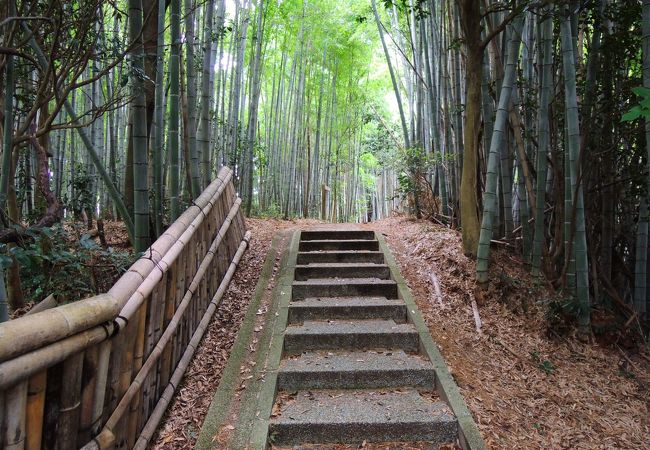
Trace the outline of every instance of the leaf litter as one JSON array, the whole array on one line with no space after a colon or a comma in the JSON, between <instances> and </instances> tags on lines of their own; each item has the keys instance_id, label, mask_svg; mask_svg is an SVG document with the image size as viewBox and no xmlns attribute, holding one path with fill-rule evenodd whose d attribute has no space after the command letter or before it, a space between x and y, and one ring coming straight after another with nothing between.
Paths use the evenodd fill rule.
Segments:
<instances>
[{"instance_id":1,"label":"leaf litter","mask_svg":"<svg viewBox=\"0 0 650 450\"><path fill-rule=\"evenodd\" d=\"M646 354L626 355L619 349L581 342L576 339L548 337L542 300L549 297L544 286L536 286L523 263L506 250L494 247L490 275L490 280L511 279L510 288L491 289L492 297L485 298L478 306L483 332L477 333L473 311L475 262L463 255L460 234L456 231L424 221L392 217L365 226L383 233L434 339L438 345L489 448L500 449L527 448L556 448L591 449L622 448L633 449L650 448L650 361ZM441 307L436 295L435 284L429 275L434 271L443 294Z\"/></svg>"}]
</instances>

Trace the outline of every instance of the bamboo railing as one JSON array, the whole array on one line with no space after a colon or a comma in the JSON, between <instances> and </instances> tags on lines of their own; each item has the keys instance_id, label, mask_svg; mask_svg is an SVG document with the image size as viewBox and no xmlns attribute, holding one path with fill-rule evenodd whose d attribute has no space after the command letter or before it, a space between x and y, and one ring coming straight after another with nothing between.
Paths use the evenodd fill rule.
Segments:
<instances>
[{"instance_id":1,"label":"bamboo railing","mask_svg":"<svg viewBox=\"0 0 650 450\"><path fill-rule=\"evenodd\" d=\"M195 201L130 268L107 293L70 304L47 309L0 325L0 447L13 450L96 448L145 448L153 435L226 289L250 238L232 181L232 170L223 167L216 179Z\"/></svg>"}]
</instances>

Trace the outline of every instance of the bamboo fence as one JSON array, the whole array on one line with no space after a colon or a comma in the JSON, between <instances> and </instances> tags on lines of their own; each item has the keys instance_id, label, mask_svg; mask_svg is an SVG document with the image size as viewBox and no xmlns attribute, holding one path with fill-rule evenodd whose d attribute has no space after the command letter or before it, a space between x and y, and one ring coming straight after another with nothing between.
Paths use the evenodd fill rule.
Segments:
<instances>
[{"instance_id":1,"label":"bamboo fence","mask_svg":"<svg viewBox=\"0 0 650 450\"><path fill-rule=\"evenodd\" d=\"M153 435L229 283L250 238L232 181L232 170L223 167L217 178L116 283L107 293L62 306L47 303L37 312L0 325L0 448L16 450L95 448L145 448Z\"/></svg>"}]
</instances>

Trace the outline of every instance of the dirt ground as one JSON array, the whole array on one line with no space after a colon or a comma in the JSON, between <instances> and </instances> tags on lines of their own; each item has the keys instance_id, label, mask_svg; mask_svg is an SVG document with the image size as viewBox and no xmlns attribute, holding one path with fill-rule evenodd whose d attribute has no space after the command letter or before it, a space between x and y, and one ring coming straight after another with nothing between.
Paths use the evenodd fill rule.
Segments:
<instances>
[{"instance_id":1,"label":"dirt ground","mask_svg":"<svg viewBox=\"0 0 650 450\"><path fill-rule=\"evenodd\" d=\"M544 287L530 278L523 263L504 250L496 250L490 276L495 281L491 296L476 307L482 327L477 332L477 318L472 306L474 287L474 262L462 255L460 233L426 222L397 217L364 225L383 233L398 262L431 331L489 447L496 449L572 448L581 449L619 448L634 449L650 448L650 362L647 351L635 354L617 347L607 348L556 335L548 338L542 305L549 295ZM311 225L313 221L288 221L249 219L247 223L252 232L251 246L244 256L222 305L217 313L151 446L156 449L176 449L193 447L254 289L273 236L277 230ZM441 296L437 297L431 273L435 274Z\"/></svg>"}]
</instances>

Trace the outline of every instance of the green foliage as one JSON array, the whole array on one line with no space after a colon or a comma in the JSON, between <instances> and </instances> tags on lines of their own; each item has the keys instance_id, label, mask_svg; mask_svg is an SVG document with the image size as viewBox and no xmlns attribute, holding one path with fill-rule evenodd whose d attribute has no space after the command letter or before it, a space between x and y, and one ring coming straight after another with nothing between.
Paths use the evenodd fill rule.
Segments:
<instances>
[{"instance_id":1,"label":"green foliage","mask_svg":"<svg viewBox=\"0 0 650 450\"><path fill-rule=\"evenodd\" d=\"M538 369L544 372L548 375L552 374L556 369L552 362L546 359L542 359L538 351L533 351L529 353L531 358L537 365Z\"/></svg>"},{"instance_id":2,"label":"green foliage","mask_svg":"<svg viewBox=\"0 0 650 450\"><path fill-rule=\"evenodd\" d=\"M60 225L54 227L25 231L30 240L23 241L22 245L10 248L0 243L0 264L4 268L10 267L14 259L20 264L21 283L31 301L39 301L52 293L59 299L73 301L106 291L120 274L124 272L133 261L133 255L111 248L103 249L86 233L77 240Z\"/></svg>"},{"instance_id":3,"label":"green foliage","mask_svg":"<svg viewBox=\"0 0 650 450\"><path fill-rule=\"evenodd\" d=\"M279 220L283 218L282 208L277 203L273 203L265 209L260 209L258 205L253 205L251 213L252 217L277 219Z\"/></svg>"},{"instance_id":4,"label":"green foliage","mask_svg":"<svg viewBox=\"0 0 650 450\"><path fill-rule=\"evenodd\" d=\"M630 122L642 117L647 120L650 119L650 88L642 87L637 87L632 89L633 93L640 98L639 104L635 105L627 112L622 116L622 122Z\"/></svg>"}]
</instances>

